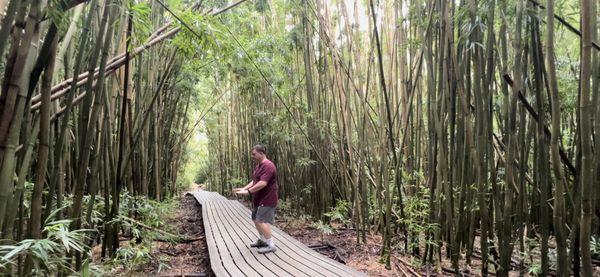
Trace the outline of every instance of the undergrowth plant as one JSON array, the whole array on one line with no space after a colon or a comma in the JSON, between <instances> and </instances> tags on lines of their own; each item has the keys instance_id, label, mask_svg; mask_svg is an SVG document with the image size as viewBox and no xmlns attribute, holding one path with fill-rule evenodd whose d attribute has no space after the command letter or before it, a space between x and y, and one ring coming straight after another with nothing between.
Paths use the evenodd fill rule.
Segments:
<instances>
[{"instance_id":1,"label":"undergrowth plant","mask_svg":"<svg viewBox=\"0 0 600 277\"><path fill-rule=\"evenodd\" d=\"M402 224L408 231L412 238L408 243L408 247L407 252L418 252L418 249L422 246L421 244L438 246L437 245L434 240L428 236L424 236L424 234L432 234L438 231L439 225L435 223L431 223L428 219L430 212L429 200L427 196L429 190L426 186L418 185L414 185L411 189L416 192L412 195L405 197L404 216L403 218L398 218L398 223Z\"/></svg>"},{"instance_id":2,"label":"undergrowth plant","mask_svg":"<svg viewBox=\"0 0 600 277\"><path fill-rule=\"evenodd\" d=\"M329 218L330 222L330 224L335 222L336 223L340 223L345 226L349 226L351 222L349 217L350 207L350 202L349 202L345 200L338 200L335 206L331 208L330 212L324 213L324 216Z\"/></svg>"},{"instance_id":3,"label":"undergrowth plant","mask_svg":"<svg viewBox=\"0 0 600 277\"><path fill-rule=\"evenodd\" d=\"M87 242L91 233L96 232L96 230L87 229L71 230L68 228L72 221L67 219L60 220L56 220L56 215L61 212L62 208L53 211L44 223L43 232L45 238L41 239L26 239L18 242L10 241L4 245L0 245L0 269L4 270L9 267L16 264L19 258L26 258L32 263L32 274L37 275L50 275L57 272L76 273L70 264L71 256L76 252L85 253L90 251ZM89 266L89 261L87 261L88 265L86 269L89 273L98 269Z\"/></svg>"},{"instance_id":4,"label":"undergrowth plant","mask_svg":"<svg viewBox=\"0 0 600 277\"><path fill-rule=\"evenodd\" d=\"M322 223L324 222L320 220L314 223L313 222L313 227L317 229L318 230L320 234L321 244L324 244L324 236L326 235L330 235L334 232L330 225L326 223Z\"/></svg>"},{"instance_id":5,"label":"undergrowth plant","mask_svg":"<svg viewBox=\"0 0 600 277\"><path fill-rule=\"evenodd\" d=\"M118 221L124 234L130 236L131 240L126 243L118 249L114 258L105 263L105 267L117 268L123 267L128 275L133 274L136 270L153 262L157 264L159 272L170 266L166 260L159 255L155 255L152 251L154 241L158 239L172 244L176 244L176 237L168 236L159 233L158 230L168 232L176 235L177 234L172 225L167 224L167 220L173 217L174 211L178 204L175 198L166 199L161 202L150 199L146 197L134 196L124 193L121 197L120 216L113 221Z\"/></svg>"}]
</instances>

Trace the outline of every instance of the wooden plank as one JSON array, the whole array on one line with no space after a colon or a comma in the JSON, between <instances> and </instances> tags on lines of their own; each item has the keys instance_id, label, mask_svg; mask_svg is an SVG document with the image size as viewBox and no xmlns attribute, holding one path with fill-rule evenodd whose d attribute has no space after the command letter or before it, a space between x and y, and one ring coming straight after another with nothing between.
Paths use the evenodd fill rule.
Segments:
<instances>
[{"instance_id":1,"label":"wooden plank","mask_svg":"<svg viewBox=\"0 0 600 277\"><path fill-rule=\"evenodd\" d=\"M260 254L256 251L251 251L264 264L267 263L274 272L278 275L286 275L290 274L294 276L321 276L323 275L299 263L292 259L286 254L279 251L265 255L266 254ZM249 224L238 217L230 209L229 204L223 201L218 201L222 205L220 210L226 218L228 218L229 223L233 225L232 228L236 228L241 233L240 237L245 244L248 245L253 242L257 238L253 234L255 234L256 230L254 225ZM275 271L271 265L275 265L277 268Z\"/></svg>"},{"instance_id":2,"label":"wooden plank","mask_svg":"<svg viewBox=\"0 0 600 277\"><path fill-rule=\"evenodd\" d=\"M287 263L296 267L300 269L311 276L339 276L335 273L327 270L322 270L322 267L321 267L313 261L302 256L297 255L295 250L293 247L289 247L285 241L279 241L276 235L272 237L275 241L278 250L274 254L283 260ZM247 216L242 215L236 208L229 203L227 210L232 213L236 220L237 220L243 224L249 226L250 233L253 233L255 229L253 222L251 220L249 215ZM269 256L272 254L267 254L265 255Z\"/></svg>"},{"instance_id":3,"label":"wooden plank","mask_svg":"<svg viewBox=\"0 0 600 277\"><path fill-rule=\"evenodd\" d=\"M314 256L299 249L295 243L290 238L282 236L274 231L275 231L272 225L272 234L279 246L286 249L287 253L299 261L308 266L327 276L348 276L348 274L337 268L331 266L331 264ZM250 214L249 210L236 201L230 201L231 207L240 215L243 220L251 223ZM330 260L334 263L336 261ZM316 254L319 253L312 251ZM330 259L323 256L326 259Z\"/></svg>"},{"instance_id":4,"label":"wooden plank","mask_svg":"<svg viewBox=\"0 0 600 277\"><path fill-rule=\"evenodd\" d=\"M211 195L211 199L222 201L229 201L229 199L216 192L209 192Z\"/></svg>"},{"instance_id":5,"label":"wooden plank","mask_svg":"<svg viewBox=\"0 0 600 277\"><path fill-rule=\"evenodd\" d=\"M212 232L210 224L208 218L206 205L203 205L202 209L203 223L205 231L205 236L209 253L209 258L211 266L213 273L217 276L231 276L225 269L221 259L219 251L215 243Z\"/></svg>"},{"instance_id":6,"label":"wooden plank","mask_svg":"<svg viewBox=\"0 0 600 277\"><path fill-rule=\"evenodd\" d=\"M209 201L209 199L211 196L211 194L205 191L200 190L198 191L192 192L192 194L198 202L202 205Z\"/></svg>"},{"instance_id":7,"label":"wooden plank","mask_svg":"<svg viewBox=\"0 0 600 277\"><path fill-rule=\"evenodd\" d=\"M191 194L196 200L200 205L203 205L204 201L200 193L198 192L192 192Z\"/></svg>"},{"instance_id":8,"label":"wooden plank","mask_svg":"<svg viewBox=\"0 0 600 277\"><path fill-rule=\"evenodd\" d=\"M217 200L226 200L228 199L219 194L215 192L213 192L202 190L198 190L190 193L196 198L196 199L200 204Z\"/></svg>"},{"instance_id":9,"label":"wooden plank","mask_svg":"<svg viewBox=\"0 0 600 277\"><path fill-rule=\"evenodd\" d=\"M246 257L249 264L255 268L261 275L268 276L293 276L284 270L277 264L268 259L263 255L259 254L250 247L248 243L246 243L249 237L248 231L237 225L228 214L224 212L222 205L224 201L214 201L215 209L218 210L218 214L221 218L224 227L229 231L232 236L236 235L236 244L241 249L243 249L242 254Z\"/></svg>"},{"instance_id":10,"label":"wooden plank","mask_svg":"<svg viewBox=\"0 0 600 277\"><path fill-rule=\"evenodd\" d=\"M323 271L318 260L315 264L315 261L305 255L298 255L297 249L288 242L279 238L277 234L272 234L275 243L279 250L275 253L283 259L292 263L298 267L302 268L302 271L312 276L317 276L321 275L330 276L338 276L337 272L327 270ZM250 226L250 230L255 230L254 224L249 213L247 214L241 213L232 203L238 201L229 201L227 207L227 208L239 222L241 222L245 225Z\"/></svg>"},{"instance_id":11,"label":"wooden plank","mask_svg":"<svg viewBox=\"0 0 600 277\"><path fill-rule=\"evenodd\" d=\"M203 206L203 210L206 209L206 215L207 223L204 225L207 226L211 229L212 236L211 236L218 251L219 255L214 258L220 259L223 266L226 270L231 276L246 276L238 267L234 262L232 257L221 235L217 225L213 218L211 211L211 203L207 203ZM211 239L207 237L207 242ZM212 255L211 258L212 261Z\"/></svg>"},{"instance_id":12,"label":"wooden plank","mask_svg":"<svg viewBox=\"0 0 600 277\"><path fill-rule=\"evenodd\" d=\"M304 245L281 230L273 226L272 233L279 250L274 253L265 255L254 253L248 244L253 241L252 237L255 232L255 228L250 216L250 211L238 201L230 200L215 192L199 190L192 193L198 202L203 203L203 215L205 211L204 206L207 206L207 213L205 225L205 230L210 230L216 250L209 247L209 253L211 257L211 266L214 272L219 276L225 271L230 275L237 276L244 273L238 272L234 273L230 271L240 271L245 273L286 275L301 276L299 275L322 276L366 276L364 274L328 258ZM219 262L213 263L213 255L218 255ZM236 265L230 270L225 270L230 268L230 262ZM207 245L209 236L207 231Z\"/></svg>"},{"instance_id":13,"label":"wooden plank","mask_svg":"<svg viewBox=\"0 0 600 277\"><path fill-rule=\"evenodd\" d=\"M223 225L216 216L215 206L212 202L208 205L208 213L213 225L213 231L215 234L217 245L221 251L221 258L225 261L229 261L234 264L231 265L239 269L239 273L231 273L235 276L241 276L241 275L254 277L261 276L256 270L249 265L241 251L237 248L233 239ZM220 236L216 236L217 231ZM248 255L251 253L246 253L244 254Z\"/></svg>"},{"instance_id":14,"label":"wooden plank","mask_svg":"<svg viewBox=\"0 0 600 277\"><path fill-rule=\"evenodd\" d=\"M288 249L288 253L293 256L302 261L308 266L317 270L321 273L327 276L345 276L344 274L340 274L338 269L332 268L329 264L324 261L317 259L308 253L306 253L297 247L293 242L277 233L272 227L272 236L280 246L282 245ZM239 214L243 216L249 213L244 213L248 210L238 210ZM238 208L234 206L234 208Z\"/></svg>"},{"instance_id":15,"label":"wooden plank","mask_svg":"<svg viewBox=\"0 0 600 277\"><path fill-rule=\"evenodd\" d=\"M330 258L325 256L310 248L276 227L272 227L274 233L282 237L287 239L297 247L301 250L310 255L311 255L319 260L329 264L333 269L335 271L343 276L364 276L366 275L350 267L336 261Z\"/></svg>"},{"instance_id":16,"label":"wooden plank","mask_svg":"<svg viewBox=\"0 0 600 277\"><path fill-rule=\"evenodd\" d=\"M336 273L341 274L344 276L352 275L353 276L364 276L365 274L331 259L313 250L306 246L275 226L272 226L272 231L274 235L283 241L288 241L300 251L296 252L302 255L301 251L321 261L327 263L330 267L334 268ZM230 200L238 209L244 213L249 217L251 212L238 201Z\"/></svg>"},{"instance_id":17,"label":"wooden plank","mask_svg":"<svg viewBox=\"0 0 600 277\"><path fill-rule=\"evenodd\" d=\"M245 235L236 227L229 220L228 216L224 215L222 208L220 205L222 201L216 201L212 202L216 217L218 215L222 228L227 231L237 247L241 254L249 265L251 267L262 275L265 276L276 276L271 268L275 268L275 264L271 263L271 267L268 267L258 260L257 256L261 258L265 258L258 254L253 252L249 245L244 242ZM271 261L265 260L263 262L269 262Z\"/></svg>"}]
</instances>

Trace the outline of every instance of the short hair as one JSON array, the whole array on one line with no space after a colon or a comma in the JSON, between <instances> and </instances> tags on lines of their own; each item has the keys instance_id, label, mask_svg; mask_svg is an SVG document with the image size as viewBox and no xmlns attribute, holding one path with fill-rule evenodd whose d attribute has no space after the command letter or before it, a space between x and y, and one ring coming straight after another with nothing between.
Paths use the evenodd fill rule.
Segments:
<instances>
[{"instance_id":1,"label":"short hair","mask_svg":"<svg viewBox=\"0 0 600 277\"><path fill-rule=\"evenodd\" d=\"M259 144L252 146L252 150L254 150L263 154L266 154L266 147L262 145Z\"/></svg>"}]
</instances>

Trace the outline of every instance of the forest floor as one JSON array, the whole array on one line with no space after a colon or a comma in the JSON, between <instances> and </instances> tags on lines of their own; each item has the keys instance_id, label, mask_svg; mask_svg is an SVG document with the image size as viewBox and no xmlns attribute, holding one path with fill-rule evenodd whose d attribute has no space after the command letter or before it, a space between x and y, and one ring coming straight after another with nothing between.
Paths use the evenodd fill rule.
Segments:
<instances>
[{"instance_id":1,"label":"forest floor","mask_svg":"<svg viewBox=\"0 0 600 277\"><path fill-rule=\"evenodd\" d=\"M338 228L330 234L324 234L319 230L309 221L299 218L290 217L279 214L275 225L309 247L328 257L343 263L360 271L365 272L370 276L404 276L395 270L387 270L384 264L380 263L381 236L367 235L367 243L360 245L356 244L356 233L354 230Z\"/></svg>"},{"instance_id":2,"label":"forest floor","mask_svg":"<svg viewBox=\"0 0 600 277\"><path fill-rule=\"evenodd\" d=\"M177 206L172 214L165 219L166 224L173 230L178 230L179 234L186 237L203 238L190 243L178 243L155 241L151 244L148 262L139 264L129 269L126 264L111 268L110 275L127 276L214 276L210 268L209 254L204 237L204 227L202 221L202 212L201 207L192 196L183 194L179 197ZM403 274L403 272L417 272L412 269L406 269L407 265L394 258L392 270L387 270L383 264L379 263L379 254L381 242L381 236L375 235L369 235L367 244L357 245L355 235L352 230L336 230L332 235L324 235L324 239L328 244L321 243L321 232L313 226L309 220L299 220L281 211L277 217L275 225L285 231L298 240L324 255L366 273L370 276L410 276L414 274ZM129 238L122 238L122 246L128 245ZM95 252L99 252L98 248Z\"/></svg>"},{"instance_id":3,"label":"forest floor","mask_svg":"<svg viewBox=\"0 0 600 277\"><path fill-rule=\"evenodd\" d=\"M186 276L190 277L209 276L214 276L211 269L207 245L205 238L201 206L192 196L183 194L176 201L176 206L170 214L166 215L164 219L165 223L164 229L169 230L175 230L171 233L176 233L185 238L193 238L194 241L186 242L173 242L154 240L151 244L144 248L147 252L136 252L129 260L136 260L140 254L144 256L143 262L121 262L109 269L108 276ZM127 246L134 241L130 238L123 237L121 244L123 248ZM100 255L100 250L97 246L93 251L96 257Z\"/></svg>"},{"instance_id":4,"label":"forest floor","mask_svg":"<svg viewBox=\"0 0 600 277\"><path fill-rule=\"evenodd\" d=\"M341 228L340 226L332 226L334 230L331 234L322 234L310 220L292 215L283 210L278 212L275 225L303 243L322 254L372 276L436 276L432 270L422 270L413 266L410 257L396 255L392 257L390 270L386 269L384 264L380 263L380 253L382 239L380 235L368 234L366 243L360 245L356 244L356 234L354 230ZM189 243L177 243L156 241L152 242L149 261L130 268L126 266L117 266L111 270L111 275L128 276L214 276L210 268L209 254L204 237L204 230L201 207L191 195L184 195L179 197L178 204L172 215L165 219L167 225L176 230L183 236L202 239ZM128 239L124 237L122 245L127 245ZM247 207L249 202L243 202ZM443 274L449 276L454 274Z\"/></svg>"},{"instance_id":5,"label":"forest floor","mask_svg":"<svg viewBox=\"0 0 600 277\"><path fill-rule=\"evenodd\" d=\"M370 276L424 276L428 274L421 272L413 267L410 262L410 258L396 256L392 257L391 266L390 270L386 269L384 264L380 263L380 254L382 242L382 237L379 235L367 234L367 242L360 245L356 244L356 232L353 230L333 225L331 234L324 234L315 226L313 222L302 216L298 216L284 209L278 209L276 219L275 225L296 239L318 252L328 257L360 271L366 273ZM249 201L240 201L247 207L249 207Z\"/></svg>"},{"instance_id":6,"label":"forest floor","mask_svg":"<svg viewBox=\"0 0 600 277\"><path fill-rule=\"evenodd\" d=\"M420 267L420 259L411 256L395 253L391 258L391 269L386 269L384 264L380 263L380 253L382 245L382 237L377 234L367 234L367 242L360 245L356 243L356 232L341 225L332 224L331 231L325 234L315 226L313 222L306 217L296 215L282 208L278 212L275 225L306 245L324 255L354 268L371 276L456 276L451 267L450 263L446 258L438 267ZM150 259L143 263L138 263L134 266L120 265L113 267L110 271L110 275L131 276L214 276L211 270L207 245L204 236L204 230L201 207L192 196L183 194L176 201L176 206L170 214L164 219L167 227L185 238L199 238L192 242L185 242L177 243L173 242L153 241L148 249ZM459 276L479 276L481 263L476 249L470 266L461 262ZM122 238L122 245L126 246L131 239ZM519 271L512 271L510 276L519 276ZM516 259L513 259L513 266L518 267ZM241 202L248 207L249 201ZM600 268L595 267L595 271L600 273ZM100 252L97 248L94 252Z\"/></svg>"},{"instance_id":7,"label":"forest floor","mask_svg":"<svg viewBox=\"0 0 600 277\"><path fill-rule=\"evenodd\" d=\"M157 274L158 265L154 264L145 272L149 274L155 274L159 276L213 276L210 265L209 255L204 233L204 228L202 218L202 212L200 204L190 195L180 196L180 204L172 218L168 220L167 224L172 225L176 225L180 235L191 238L202 238L194 242L184 243L178 243L174 244L165 242L154 242L153 254L162 256L168 260L169 268Z\"/></svg>"}]
</instances>

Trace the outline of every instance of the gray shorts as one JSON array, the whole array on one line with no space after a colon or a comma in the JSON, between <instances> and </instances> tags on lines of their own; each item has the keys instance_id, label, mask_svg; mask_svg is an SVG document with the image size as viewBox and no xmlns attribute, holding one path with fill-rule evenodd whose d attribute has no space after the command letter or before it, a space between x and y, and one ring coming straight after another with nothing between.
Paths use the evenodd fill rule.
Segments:
<instances>
[{"instance_id":1,"label":"gray shorts","mask_svg":"<svg viewBox=\"0 0 600 277\"><path fill-rule=\"evenodd\" d=\"M258 221L258 222L274 224L274 219L275 215L276 207L264 206L261 205L253 210L252 212L252 216L251 216L253 221Z\"/></svg>"}]
</instances>

